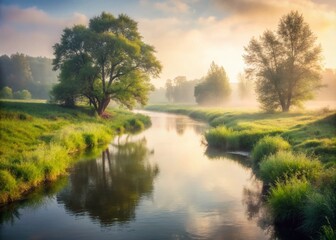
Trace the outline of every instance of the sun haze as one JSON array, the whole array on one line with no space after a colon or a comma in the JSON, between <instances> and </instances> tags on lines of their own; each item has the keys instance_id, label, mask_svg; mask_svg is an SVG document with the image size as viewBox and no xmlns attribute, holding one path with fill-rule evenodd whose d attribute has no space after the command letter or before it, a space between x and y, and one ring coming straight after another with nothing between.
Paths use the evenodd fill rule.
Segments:
<instances>
[{"instance_id":1,"label":"sun haze","mask_svg":"<svg viewBox=\"0 0 336 240\"><path fill-rule=\"evenodd\" d=\"M88 20L104 11L117 15L121 13L125 13L138 22L138 26L145 42L155 46L157 57L164 67L159 79L153 79L154 86L163 86L166 80L182 75L190 79L198 79L205 75L212 61L224 67L231 82L236 82L238 73L244 71L244 62L242 56L244 52L244 48L252 37L258 37L265 29L276 30L280 17L292 10L296 10L300 12L317 37L317 43L321 43L324 68L336 68L336 57L334 49L336 49L336 2L331 0L286 0L282 1L272 0L165 0L161 1L151 0L138 0L124 1L120 0L108 1L99 0L95 1L84 0L80 2L63 0L55 2L36 0L29 1L19 0L3 0L0 5L0 26L1 38L0 53L9 55L18 52L33 56L44 56L52 58L53 54L52 46L58 42L63 29L78 24L88 24Z\"/></svg>"}]
</instances>

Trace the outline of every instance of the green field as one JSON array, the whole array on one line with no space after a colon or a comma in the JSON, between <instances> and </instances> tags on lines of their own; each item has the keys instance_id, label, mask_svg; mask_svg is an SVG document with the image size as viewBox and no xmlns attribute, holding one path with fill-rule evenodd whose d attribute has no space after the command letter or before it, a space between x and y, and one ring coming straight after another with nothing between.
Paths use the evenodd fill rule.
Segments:
<instances>
[{"instance_id":1,"label":"green field","mask_svg":"<svg viewBox=\"0 0 336 240\"><path fill-rule=\"evenodd\" d=\"M74 162L82 157L83 152L88 151L93 151L98 146L103 146L110 142L113 136L126 132L135 131L139 131L150 125L150 119L145 116L118 109L109 109L104 119L96 116L92 110L87 107L79 107L75 109L64 108L56 105L38 102L6 101L0 101L0 137L1 141L0 154L0 202L1 204L22 198L25 194L33 188L46 181L50 181L55 179L60 175L66 174L68 169Z\"/></svg>"}]
</instances>

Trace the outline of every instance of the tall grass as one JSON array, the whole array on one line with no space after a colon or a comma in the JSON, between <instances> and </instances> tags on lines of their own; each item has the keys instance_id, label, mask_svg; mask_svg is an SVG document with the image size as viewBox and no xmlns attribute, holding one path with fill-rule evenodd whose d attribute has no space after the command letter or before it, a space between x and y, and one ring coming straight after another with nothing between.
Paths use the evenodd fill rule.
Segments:
<instances>
[{"instance_id":1,"label":"tall grass","mask_svg":"<svg viewBox=\"0 0 336 240\"><path fill-rule=\"evenodd\" d=\"M302 227L305 231L313 235L318 235L318 233L323 231L323 227L328 225L336 227L336 198L335 194L331 192L327 192L323 193L313 192L315 193L310 194L307 202L304 206L303 213L304 219Z\"/></svg>"},{"instance_id":2,"label":"tall grass","mask_svg":"<svg viewBox=\"0 0 336 240\"><path fill-rule=\"evenodd\" d=\"M311 181L317 178L322 169L322 165L318 160L314 159L309 159L305 154L301 153L294 153L287 151L278 151L278 152L265 158L260 164L260 176L262 180L266 183L271 184L277 181L282 181L288 178L294 177L300 178L304 178Z\"/></svg>"},{"instance_id":3,"label":"tall grass","mask_svg":"<svg viewBox=\"0 0 336 240\"><path fill-rule=\"evenodd\" d=\"M222 127L218 127L211 129L205 133L205 137L207 142L208 142L209 146L211 146L228 150L235 150L239 149L239 137L238 132L235 131L231 129L221 126Z\"/></svg>"},{"instance_id":4,"label":"tall grass","mask_svg":"<svg viewBox=\"0 0 336 240\"><path fill-rule=\"evenodd\" d=\"M252 158L255 165L256 166L264 159L268 156L282 150L282 151L289 150L291 147L289 143L279 136L267 136L258 141L257 143L254 147L252 151Z\"/></svg>"},{"instance_id":5,"label":"tall grass","mask_svg":"<svg viewBox=\"0 0 336 240\"><path fill-rule=\"evenodd\" d=\"M274 218L275 223L280 224L288 224L294 226L298 226L303 220L303 215L302 215L305 204L309 195L312 191L312 186L308 181L304 179L291 178L286 181L282 182L277 182L275 186L270 189L270 193L267 201L270 207L271 212Z\"/></svg>"}]
</instances>

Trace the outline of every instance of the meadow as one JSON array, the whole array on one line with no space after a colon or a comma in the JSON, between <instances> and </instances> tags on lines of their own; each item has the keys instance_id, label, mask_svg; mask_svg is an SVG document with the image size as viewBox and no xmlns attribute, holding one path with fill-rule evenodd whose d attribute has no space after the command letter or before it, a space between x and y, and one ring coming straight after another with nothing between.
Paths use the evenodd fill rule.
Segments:
<instances>
[{"instance_id":1,"label":"meadow","mask_svg":"<svg viewBox=\"0 0 336 240\"><path fill-rule=\"evenodd\" d=\"M92 151L98 147L103 147L110 142L113 136L127 132L134 132L142 130L150 125L150 119L146 116L119 109L109 109L103 118L99 117L88 107L78 107L74 109L65 108L57 105L33 101L34 102L12 101L0 101L0 137L1 141L0 154L0 204L4 204L10 202L23 198L31 190L44 182L53 181L61 175L66 175L72 164L81 159L86 151Z\"/></svg>"},{"instance_id":2,"label":"meadow","mask_svg":"<svg viewBox=\"0 0 336 240\"><path fill-rule=\"evenodd\" d=\"M327 109L281 113L267 113L254 110L207 108L191 106L169 105L154 105L146 107L147 110L168 112L187 115L193 118L207 122L211 127L204 135L208 147L227 151L244 150L250 152L251 166L256 176L262 180L265 187L263 198L272 217L275 228L287 228L298 232L308 239L336 239L336 111L331 111Z\"/></svg>"}]
</instances>

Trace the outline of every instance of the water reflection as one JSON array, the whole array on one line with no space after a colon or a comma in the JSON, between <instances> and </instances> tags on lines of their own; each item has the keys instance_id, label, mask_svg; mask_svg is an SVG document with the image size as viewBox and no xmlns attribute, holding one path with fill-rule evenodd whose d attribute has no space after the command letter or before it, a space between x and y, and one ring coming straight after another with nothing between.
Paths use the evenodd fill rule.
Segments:
<instances>
[{"instance_id":1,"label":"water reflection","mask_svg":"<svg viewBox=\"0 0 336 240\"><path fill-rule=\"evenodd\" d=\"M116 222L121 223L127 222L135 218L135 210L141 197L146 196L150 196L153 190L153 182L155 177L159 171L157 165L150 164L147 160L151 152L147 147L145 138L131 142L127 138L115 145L112 145L102 153L101 157L95 160L79 163L75 168L70 177L70 184L57 195L57 201L63 204L68 211L76 215L88 215L91 219L99 221L103 225L110 225Z\"/></svg>"},{"instance_id":2,"label":"water reflection","mask_svg":"<svg viewBox=\"0 0 336 240\"><path fill-rule=\"evenodd\" d=\"M24 208L36 209L44 205L47 205L51 198L58 192L63 188L64 188L68 181L67 177L61 177L56 181L51 183L47 183L37 188L29 194L23 200L14 202L0 207L0 224L9 223L12 225L17 221L21 220L21 210L26 209Z\"/></svg>"},{"instance_id":3,"label":"water reflection","mask_svg":"<svg viewBox=\"0 0 336 240\"><path fill-rule=\"evenodd\" d=\"M156 124L160 125L163 125L167 131L167 132L174 131L180 136L182 136L187 130L192 129L196 134L200 134L204 132L204 130L208 127L203 123L194 121L188 117L179 115L175 115L173 114L169 115L165 114L165 118L162 118L163 113L156 113L151 117L153 118L157 118L156 120ZM160 124L159 121L165 121Z\"/></svg>"}]
</instances>

